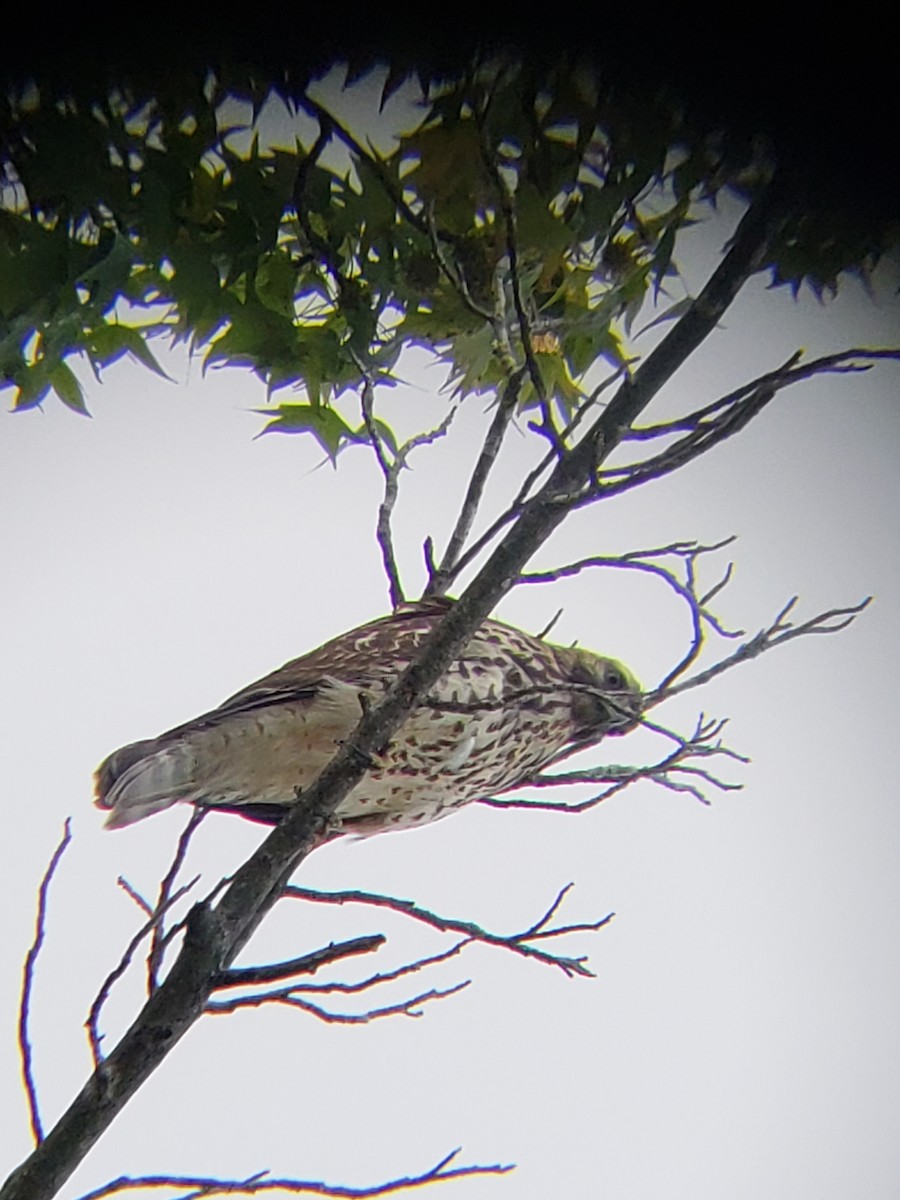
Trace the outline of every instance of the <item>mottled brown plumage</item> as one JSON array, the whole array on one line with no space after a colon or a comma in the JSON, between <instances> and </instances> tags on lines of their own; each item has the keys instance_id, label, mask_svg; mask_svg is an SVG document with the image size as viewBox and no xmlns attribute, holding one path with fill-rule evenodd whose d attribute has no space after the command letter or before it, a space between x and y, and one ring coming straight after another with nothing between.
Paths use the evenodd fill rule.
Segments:
<instances>
[{"instance_id":1,"label":"mottled brown plumage","mask_svg":"<svg viewBox=\"0 0 900 1200\"><path fill-rule=\"evenodd\" d=\"M557 647L492 619L481 625L463 654L414 710L369 772L337 808L334 831L366 834L432 821L467 802L507 790L527 780L565 747L592 743L633 726L640 712L640 690L632 675L619 663L582 650ZM252 819L274 823L311 783L357 724L364 706L374 704L413 658L447 609L447 600L406 606L392 615L357 628L292 661L233 696L220 707L156 738L127 745L107 758L96 773L96 804L110 811L107 826L122 827L182 800L237 812Z\"/></svg>"}]
</instances>

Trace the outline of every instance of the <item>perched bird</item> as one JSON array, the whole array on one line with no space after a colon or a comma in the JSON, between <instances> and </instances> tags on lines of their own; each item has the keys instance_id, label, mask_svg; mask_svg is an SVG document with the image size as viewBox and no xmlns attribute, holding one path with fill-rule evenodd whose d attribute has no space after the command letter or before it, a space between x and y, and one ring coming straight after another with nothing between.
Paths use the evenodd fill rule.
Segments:
<instances>
[{"instance_id":1,"label":"perched bird","mask_svg":"<svg viewBox=\"0 0 900 1200\"><path fill-rule=\"evenodd\" d=\"M332 833L368 834L413 826L436 819L466 803L523 784L565 748L591 744L634 727L641 711L641 692L635 679L623 665L585 650L555 646L493 619L483 622L464 652L416 707L362 779L337 808ZM375 704L415 655L453 601L439 600L406 605L391 615L361 626L292 661L226 700L220 707L158 737L130 744L112 753L95 774L96 804L109 812L107 827L120 828L181 801L237 813L254 820L276 824L287 807L297 802L357 724L365 707Z\"/></svg>"}]
</instances>

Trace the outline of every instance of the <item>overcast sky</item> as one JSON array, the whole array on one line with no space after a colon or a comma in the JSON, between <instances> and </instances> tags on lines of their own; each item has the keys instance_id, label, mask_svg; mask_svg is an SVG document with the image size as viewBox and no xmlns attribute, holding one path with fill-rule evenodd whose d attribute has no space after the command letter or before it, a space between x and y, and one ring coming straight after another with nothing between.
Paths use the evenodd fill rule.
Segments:
<instances>
[{"instance_id":1,"label":"overcast sky","mask_svg":"<svg viewBox=\"0 0 900 1200\"><path fill-rule=\"evenodd\" d=\"M302 866L301 883L388 892L505 933L532 923L563 883L576 882L562 915L576 921L618 914L602 933L575 936L566 949L588 954L597 979L576 979L497 950L473 949L413 986L474 982L421 1016L340 1028L285 1009L205 1019L181 1044L105 1136L64 1193L74 1197L120 1173L282 1174L359 1185L422 1170L457 1145L465 1162L517 1162L513 1175L443 1185L458 1200L592 1196L621 1200L757 1200L761 1196L893 1199L900 1170L900 951L896 935L900 817L891 748L896 737L900 602L897 367L861 376L835 376L784 392L748 430L684 472L574 517L539 555L540 565L688 539L740 538L710 571L736 560L735 580L717 602L725 623L755 632L798 592L801 617L874 594L873 606L844 634L791 643L655 714L687 732L699 712L729 718L728 743L754 761L724 769L744 790L715 797L712 806L644 784L581 817L469 808L426 829L328 846ZM69 814L75 838L52 889L50 927L31 1019L45 1121L50 1124L80 1087L89 1068L82 1023L96 988L141 920L115 878L152 893L188 813L178 807L124 831L107 833L91 803L91 771L112 748L187 720L284 661L389 608L373 530L381 477L365 449L350 449L334 472L308 438L262 436L263 384L241 369L212 372L160 347L172 383L123 363L87 388L92 421L48 403L45 410L5 416L0 444L0 542L3 558L0 758L8 830L0 845L4 913L0 986L0 1176L30 1149L15 1043L19 966L32 934L35 887ZM876 305L854 284L825 307L757 281L656 403L656 415L694 408L806 347L809 353L900 342L900 308L886 289ZM658 584L610 572L512 592L497 615L535 633L563 606L553 637L620 657L650 686L681 656L689 630L684 614ZM421 541L446 538L487 413L475 397L460 409L449 436L411 461L396 518L401 563L411 594L422 584ZM379 913L282 905L265 923L243 960L291 957L337 936L384 930L391 938L380 969L447 943ZM409 355L383 408L403 433L438 423L448 408L439 369ZM207 886L240 863L264 835L261 828L226 815L207 820L190 857ZM512 436L489 500L501 505L529 460L525 436ZM106 1019L111 1038L125 1027L140 999L140 973L117 992ZM684 268L694 289L716 258L714 238L694 233ZM613 745L617 761L656 751L641 734ZM380 963L349 964L342 976L360 978Z\"/></svg>"}]
</instances>

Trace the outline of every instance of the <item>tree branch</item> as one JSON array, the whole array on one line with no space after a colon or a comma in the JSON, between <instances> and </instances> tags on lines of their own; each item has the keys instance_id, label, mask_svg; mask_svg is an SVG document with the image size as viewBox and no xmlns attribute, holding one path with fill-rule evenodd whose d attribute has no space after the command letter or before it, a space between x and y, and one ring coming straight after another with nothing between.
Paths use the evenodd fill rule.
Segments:
<instances>
[{"instance_id":1,"label":"tree branch","mask_svg":"<svg viewBox=\"0 0 900 1200\"><path fill-rule=\"evenodd\" d=\"M171 904L172 889L194 835L208 813L206 809L194 808L186 825L179 837L170 867L160 884L159 894L153 913L159 914L159 919L153 924L150 949L147 961L147 984L148 994L155 990L159 983L159 974L162 966L167 940L164 925L164 917Z\"/></svg>"},{"instance_id":2,"label":"tree branch","mask_svg":"<svg viewBox=\"0 0 900 1200\"><path fill-rule=\"evenodd\" d=\"M214 981L215 990L272 982L302 974L313 974L325 965L350 957L375 951L387 941L383 935L367 935L339 943L334 943L296 958L272 964L243 968L233 968L222 972Z\"/></svg>"},{"instance_id":3,"label":"tree branch","mask_svg":"<svg viewBox=\"0 0 900 1200\"><path fill-rule=\"evenodd\" d=\"M795 638L812 634L827 634L837 632L849 626L855 619L871 602L871 596L852 606L832 609L817 615L797 627L787 618L799 599L794 596L782 609L768 627L758 632L750 641L743 643L730 655L706 669L679 683L659 688L646 697L646 708L650 708L673 696L702 685L739 663L748 661L773 648Z\"/></svg>"},{"instance_id":4,"label":"tree branch","mask_svg":"<svg viewBox=\"0 0 900 1200\"><path fill-rule=\"evenodd\" d=\"M402 1015L417 1018L423 1015L421 1005L433 1000L449 997L469 986L470 981L466 980L445 989L431 989L393 1004L357 1013L335 1013L303 998L299 988L287 988L225 1000L213 1000L208 1003L206 1011L213 1015L222 1015L248 1007L259 1007L268 1003L277 1003L300 1009L328 1024L358 1025L393 1016Z\"/></svg>"},{"instance_id":5,"label":"tree branch","mask_svg":"<svg viewBox=\"0 0 900 1200\"><path fill-rule=\"evenodd\" d=\"M545 938L563 936L571 932L602 929L612 918L612 913L591 923L571 924L548 928L549 923L573 884L563 887L552 903L536 922L523 931L508 935L494 934L473 922L442 916L418 905L414 902L380 894L361 891L324 892L292 885L285 888L285 897L330 904L354 903L390 909L441 931L463 934L466 939L440 958L452 956L467 944L476 942L503 948L545 964L558 967L567 975L591 976L592 972L584 966L584 958L555 955L527 944L538 936Z\"/></svg>"},{"instance_id":6,"label":"tree branch","mask_svg":"<svg viewBox=\"0 0 900 1200\"><path fill-rule=\"evenodd\" d=\"M486 482L497 456L517 403L522 380L521 369L510 377L505 386L475 465L460 512L439 568L431 572L424 596L444 595L454 574L457 560L469 534L480 504Z\"/></svg>"},{"instance_id":7,"label":"tree branch","mask_svg":"<svg viewBox=\"0 0 900 1200\"><path fill-rule=\"evenodd\" d=\"M440 1181L482 1175L504 1174L514 1169L512 1165L481 1165L449 1167L461 1150L457 1149L447 1155L433 1167L419 1175L400 1177L378 1185L359 1188L288 1178L268 1178L268 1171L263 1171L242 1180L228 1180L205 1176L150 1175L146 1176L122 1176L81 1196L78 1200L100 1200L124 1191L140 1189L189 1189L185 1200L222 1194L251 1195L274 1191L310 1194L354 1200L382 1196Z\"/></svg>"},{"instance_id":8,"label":"tree branch","mask_svg":"<svg viewBox=\"0 0 900 1200\"><path fill-rule=\"evenodd\" d=\"M374 387L370 373L363 368L364 378L361 393L361 405L364 422L379 466L384 478L384 496L379 506L376 527L376 537L381 550L383 566L388 580L391 607L395 611L405 600L395 556L391 523L391 515L397 499L399 485L397 463L392 464L388 462L374 416Z\"/></svg>"},{"instance_id":9,"label":"tree branch","mask_svg":"<svg viewBox=\"0 0 900 1200\"><path fill-rule=\"evenodd\" d=\"M101 985L92 1003L86 1024L93 1062L96 1070L100 1070L104 1060L101 1048L103 1037L99 1031L99 1021L102 1011L114 985L126 972L138 947L145 937L155 929L164 917L166 911L195 886L200 877L195 878L168 896L162 906L155 909L129 942L117 965L107 976Z\"/></svg>"},{"instance_id":10,"label":"tree branch","mask_svg":"<svg viewBox=\"0 0 900 1200\"><path fill-rule=\"evenodd\" d=\"M542 772L519 787L554 787L578 784L610 784L604 791L577 802L545 801L531 798L501 797L486 798L478 802L490 807L526 809L571 813L582 813L593 808L637 782L645 780L674 791L687 792L704 804L710 803L702 789L704 783L720 791L740 790L742 785L724 781L710 771L688 763L693 758L725 757L745 764L749 759L722 745L718 737L726 721L705 720L701 713L692 736L687 737L644 720L643 725L675 742L676 749L656 763L642 766L608 766L580 771L553 773ZM696 784L690 779L683 780L682 775L701 781Z\"/></svg>"},{"instance_id":11,"label":"tree branch","mask_svg":"<svg viewBox=\"0 0 900 1200\"><path fill-rule=\"evenodd\" d=\"M31 1129L34 1141L38 1145L43 1139L44 1135L39 1109L38 1094L33 1072L32 1054L28 1026L35 970L45 936L47 904L50 883L71 840L71 818L66 818L63 834L40 881L34 938L24 961L19 1011L18 1030L18 1041L23 1078L28 1102Z\"/></svg>"}]
</instances>

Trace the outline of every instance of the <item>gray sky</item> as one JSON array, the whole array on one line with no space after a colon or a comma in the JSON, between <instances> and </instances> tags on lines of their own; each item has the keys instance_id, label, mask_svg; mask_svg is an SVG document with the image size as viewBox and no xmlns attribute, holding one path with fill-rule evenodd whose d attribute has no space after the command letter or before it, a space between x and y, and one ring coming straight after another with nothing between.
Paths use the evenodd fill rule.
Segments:
<instances>
[{"instance_id":1,"label":"gray sky","mask_svg":"<svg viewBox=\"0 0 900 1200\"><path fill-rule=\"evenodd\" d=\"M357 1185L424 1169L458 1144L465 1162L517 1162L514 1175L444 1185L459 1200L585 1195L636 1200L893 1197L900 1168L899 953L896 932L900 819L890 757L897 715L900 601L897 367L864 376L836 376L786 391L748 431L682 473L574 517L535 561L547 567L581 555L737 534L735 579L717 604L725 623L755 632L798 592L801 617L874 594L876 602L848 632L793 643L655 714L687 732L698 712L729 717L728 744L754 760L723 772L745 786L708 806L645 784L582 817L469 808L424 830L329 846L304 863L300 880L312 886L382 890L503 932L530 924L564 883L576 881L562 914L574 921L618 914L604 932L570 939L569 952L589 953L596 980L577 980L501 952L475 949L421 981L424 987L471 978L473 986L411 1018L340 1028L282 1009L205 1020L189 1035L103 1139L64 1194L75 1196L119 1173L287 1174ZM56 880L32 1023L45 1120L51 1122L81 1086L89 1063L81 1024L98 984L140 921L137 909L115 885L118 874L151 893L187 815L180 807L119 833L106 833L90 802L92 768L114 747L186 720L291 657L389 607L372 531L381 480L366 450L350 449L333 472L309 439L254 435L262 427L263 385L236 368L202 376L200 363L163 353L173 384L122 363L88 389L91 422L54 406L5 419L0 448L0 541L4 556L0 762L9 833L0 846L4 912L0 990L1 1175L30 1148L14 1039L20 963L31 937L35 886L69 813L76 837ZM873 307L854 284L826 307L757 282L655 405L658 416L701 404L805 348L812 354L856 345L898 344L898 305L887 297ZM554 636L620 657L651 685L683 651L688 625L674 600L651 582L602 572L554 587L517 588L497 615L534 632L564 605ZM421 582L421 540L445 538L486 418L483 402L468 399L445 440L411 461L396 518L400 555L410 592ZM339 936L384 930L391 936L380 969L446 943L376 913L283 906L267 920L244 959L289 957ZM435 424L447 410L438 369L410 355L384 408L404 432ZM264 831L233 816L207 820L189 863L209 884L246 858ZM526 438L512 437L491 500L502 504L528 460ZM123 1029L139 1000L140 974L118 990L106 1016L110 1038ZM685 270L695 286L714 259L714 243L696 233ZM608 757L629 761L661 748L641 734L615 743ZM342 974L361 977L377 964L361 962Z\"/></svg>"}]
</instances>

